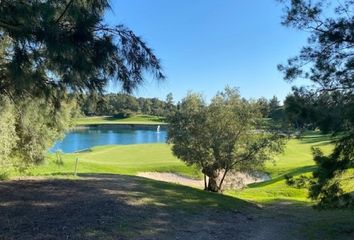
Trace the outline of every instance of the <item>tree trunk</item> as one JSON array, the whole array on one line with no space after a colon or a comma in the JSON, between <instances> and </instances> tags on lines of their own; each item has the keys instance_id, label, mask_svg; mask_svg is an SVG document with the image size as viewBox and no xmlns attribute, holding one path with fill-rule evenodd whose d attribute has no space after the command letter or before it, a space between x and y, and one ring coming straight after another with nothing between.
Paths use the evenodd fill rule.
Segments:
<instances>
[{"instance_id":1,"label":"tree trunk","mask_svg":"<svg viewBox=\"0 0 354 240\"><path fill-rule=\"evenodd\" d=\"M206 174L204 174L204 190L207 190L208 188L207 181Z\"/></svg>"},{"instance_id":2,"label":"tree trunk","mask_svg":"<svg viewBox=\"0 0 354 240\"><path fill-rule=\"evenodd\" d=\"M217 183L217 177L211 176L209 176L208 189L208 191L216 192L220 192L218 191L220 190Z\"/></svg>"},{"instance_id":3,"label":"tree trunk","mask_svg":"<svg viewBox=\"0 0 354 240\"><path fill-rule=\"evenodd\" d=\"M215 192L219 192L218 181L219 171L212 166L207 166L202 169L202 171L205 177L205 182L206 184L206 175L209 178L207 186L205 185L205 190Z\"/></svg>"},{"instance_id":4,"label":"tree trunk","mask_svg":"<svg viewBox=\"0 0 354 240\"><path fill-rule=\"evenodd\" d=\"M218 187L221 192L222 186L222 185L226 176L226 174L227 174L229 170L227 169L225 169L222 177L219 184L219 187Z\"/></svg>"}]
</instances>

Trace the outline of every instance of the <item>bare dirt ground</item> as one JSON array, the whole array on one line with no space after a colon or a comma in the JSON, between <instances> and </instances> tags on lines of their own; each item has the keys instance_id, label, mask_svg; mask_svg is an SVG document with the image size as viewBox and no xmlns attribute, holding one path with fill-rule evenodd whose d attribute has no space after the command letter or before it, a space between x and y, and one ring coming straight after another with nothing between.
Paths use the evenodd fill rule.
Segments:
<instances>
[{"instance_id":1,"label":"bare dirt ground","mask_svg":"<svg viewBox=\"0 0 354 240\"><path fill-rule=\"evenodd\" d=\"M72 180L64 179L14 180L0 182L0 239L8 240L37 239L163 239L205 240L222 239L304 239L301 229L308 215L303 219L297 219L279 206L275 209L265 210L235 199L235 209L225 208L220 207L211 195L192 188L186 192L186 187L173 186L159 182L131 176L101 174L99 175L81 175L81 178Z\"/></svg>"}]
</instances>

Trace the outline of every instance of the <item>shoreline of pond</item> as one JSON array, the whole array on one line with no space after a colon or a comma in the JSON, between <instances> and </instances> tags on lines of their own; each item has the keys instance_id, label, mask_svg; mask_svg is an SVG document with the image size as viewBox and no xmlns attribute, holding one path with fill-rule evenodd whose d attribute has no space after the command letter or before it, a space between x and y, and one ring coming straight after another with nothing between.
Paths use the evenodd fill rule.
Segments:
<instances>
[{"instance_id":1,"label":"shoreline of pond","mask_svg":"<svg viewBox=\"0 0 354 240\"><path fill-rule=\"evenodd\" d=\"M156 129L159 127L160 130L167 130L168 128L168 123L91 123L87 124L78 124L74 126L71 130L75 129L79 130L82 129L99 128L103 129L108 128L127 129L136 130L134 129L149 130Z\"/></svg>"}]
</instances>

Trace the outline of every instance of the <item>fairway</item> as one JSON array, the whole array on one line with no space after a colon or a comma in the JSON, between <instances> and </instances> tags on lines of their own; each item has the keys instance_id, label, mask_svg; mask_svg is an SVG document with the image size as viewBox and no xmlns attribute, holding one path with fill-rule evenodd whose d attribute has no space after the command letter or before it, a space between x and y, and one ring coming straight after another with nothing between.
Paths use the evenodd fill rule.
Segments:
<instances>
[{"instance_id":1,"label":"fairway","mask_svg":"<svg viewBox=\"0 0 354 240\"><path fill-rule=\"evenodd\" d=\"M138 144L136 145L116 145L96 147L87 152L72 154L62 154L64 165L59 165L55 164L56 156L55 154L50 154L47 160L43 165L34 168L30 170L32 175L65 175L72 174L74 170L76 157L78 160L78 173L110 173L136 175L139 172L147 172L151 171L176 173L193 177L200 177L200 173L195 168L186 166L184 163L172 155L170 146L166 144Z\"/></svg>"},{"instance_id":2,"label":"fairway","mask_svg":"<svg viewBox=\"0 0 354 240\"><path fill-rule=\"evenodd\" d=\"M147 115L141 115L137 114L139 115L134 115L127 117L102 116L84 117L75 119L75 123L78 125L87 125L106 124L141 124L156 125L160 125L167 124L163 121L166 120L162 117Z\"/></svg>"}]
</instances>

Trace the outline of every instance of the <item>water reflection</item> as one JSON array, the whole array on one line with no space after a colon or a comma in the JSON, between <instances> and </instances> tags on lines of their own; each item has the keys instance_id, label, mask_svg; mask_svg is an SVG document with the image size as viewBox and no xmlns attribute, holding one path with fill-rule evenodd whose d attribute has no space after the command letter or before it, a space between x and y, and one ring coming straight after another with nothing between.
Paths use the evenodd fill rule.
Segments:
<instances>
[{"instance_id":1,"label":"water reflection","mask_svg":"<svg viewBox=\"0 0 354 240\"><path fill-rule=\"evenodd\" d=\"M162 129L158 132L156 131L156 127L143 127L143 128L128 126L105 126L103 127L88 127L75 129L68 133L62 141L56 143L50 150L50 152L54 152L60 150L64 152L69 153L81 150L90 148L95 146L115 144L119 144L124 145L129 144L152 143L162 143L166 142L167 133L166 129Z\"/></svg>"}]
</instances>

